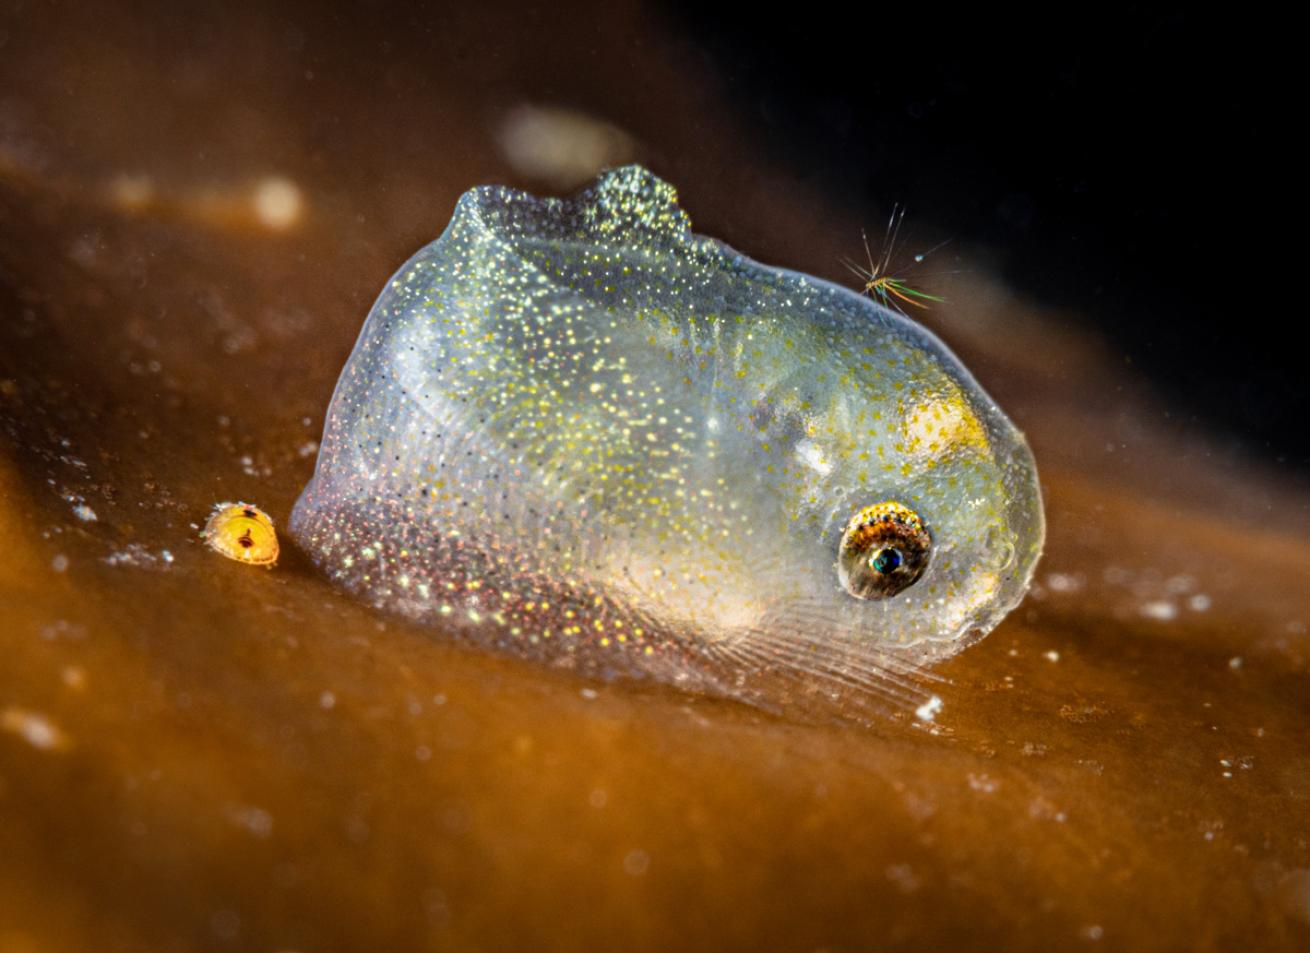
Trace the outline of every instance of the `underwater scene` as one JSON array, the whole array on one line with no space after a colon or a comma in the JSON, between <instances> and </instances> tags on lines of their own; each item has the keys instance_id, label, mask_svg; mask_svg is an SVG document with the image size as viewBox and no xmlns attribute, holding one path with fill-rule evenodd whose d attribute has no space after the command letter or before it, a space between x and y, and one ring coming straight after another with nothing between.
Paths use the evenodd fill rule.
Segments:
<instances>
[{"instance_id":1,"label":"underwater scene","mask_svg":"<svg viewBox=\"0 0 1310 953\"><path fill-rule=\"evenodd\" d=\"M0 952L595 950L1300 950L1310 946L1310 463L1295 353L1241 250L1262 226L1213 195L1249 156L1213 139L1208 116L1231 94L1207 69L1206 25L1182 13L1143 15L1118 64L1099 58L1115 23L998 61L994 44L1018 28L980 13L936 26L912 11L835 10L776 21L756 11L582 0L568 5L317 5L13 4L0 14L0 902Z\"/></svg>"}]
</instances>

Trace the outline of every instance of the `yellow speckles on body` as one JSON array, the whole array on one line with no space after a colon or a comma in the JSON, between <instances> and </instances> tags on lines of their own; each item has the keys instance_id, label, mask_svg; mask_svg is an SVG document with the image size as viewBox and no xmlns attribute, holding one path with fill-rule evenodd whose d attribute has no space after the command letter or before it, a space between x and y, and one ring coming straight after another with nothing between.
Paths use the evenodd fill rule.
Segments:
<instances>
[{"instance_id":1,"label":"yellow speckles on body","mask_svg":"<svg viewBox=\"0 0 1310 953\"><path fill-rule=\"evenodd\" d=\"M279 543L272 520L265 512L251 503L217 503L201 534L211 549L228 558L244 563L272 568L279 556Z\"/></svg>"},{"instance_id":2,"label":"yellow speckles on body","mask_svg":"<svg viewBox=\"0 0 1310 953\"><path fill-rule=\"evenodd\" d=\"M913 404L905 413L901 422L901 438L908 454L918 457L938 457L965 450L972 450L984 454L988 452L988 442L984 426L958 389L954 389L945 396L932 396Z\"/></svg>"},{"instance_id":3,"label":"yellow speckles on body","mask_svg":"<svg viewBox=\"0 0 1310 953\"><path fill-rule=\"evenodd\" d=\"M377 605L477 637L496 647L596 675L653 677L696 689L770 701L751 676L776 669L801 672L832 688L874 684L961 646L967 633L992 627L1022 595L1041 544L1040 500L1030 455L1015 429L948 352L918 326L863 296L807 276L759 265L719 243L693 234L672 188L638 167L626 167L571 200L540 200L507 189L479 188L464 196L446 233L407 262L376 303L334 395L315 475L292 513L291 534L333 580ZM852 509L869 500L893 500L932 529L933 556L910 587L906 573L849 588L836 565ZM997 544L1019 554L995 585L978 585L983 566L995 574Z\"/></svg>"}]
</instances>

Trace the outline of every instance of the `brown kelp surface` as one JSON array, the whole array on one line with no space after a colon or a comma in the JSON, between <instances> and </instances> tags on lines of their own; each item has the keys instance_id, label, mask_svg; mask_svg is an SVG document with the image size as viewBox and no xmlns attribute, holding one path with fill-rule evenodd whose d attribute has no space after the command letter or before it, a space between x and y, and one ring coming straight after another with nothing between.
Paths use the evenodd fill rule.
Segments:
<instances>
[{"instance_id":1,"label":"brown kelp surface","mask_svg":"<svg viewBox=\"0 0 1310 953\"><path fill-rule=\"evenodd\" d=\"M372 611L333 591L285 539L276 570L240 566L206 550L197 535L216 501L253 500L282 524L311 471L327 399L371 300L394 267L441 230L462 190L489 181L543 188L507 141L505 119L556 101L581 111L534 127L577 143L591 114L607 119L586 158L639 158L678 186L697 227L762 260L838 278L861 223L753 156L697 62L649 13L597 7L585 37L543 14L454 13L417 26L402 16L182 12L34 7L0 18L0 793L0 951L825 948L1303 948L1310 940L1310 634L1308 490L1194 431L1095 338L994 283L978 260L940 288L950 301L926 316L1030 437L1047 492L1049 544L1031 596L991 637L940 668L943 706L933 730L904 718L866 727L807 723L662 688L593 683L478 651Z\"/></svg>"}]
</instances>

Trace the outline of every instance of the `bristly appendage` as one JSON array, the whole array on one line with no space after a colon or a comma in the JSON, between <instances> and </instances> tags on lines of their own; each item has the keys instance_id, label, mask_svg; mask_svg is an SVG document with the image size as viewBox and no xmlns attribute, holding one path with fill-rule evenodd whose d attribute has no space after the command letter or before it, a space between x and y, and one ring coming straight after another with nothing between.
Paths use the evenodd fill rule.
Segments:
<instances>
[{"instance_id":1,"label":"bristly appendage","mask_svg":"<svg viewBox=\"0 0 1310 953\"><path fill-rule=\"evenodd\" d=\"M868 265L867 269L849 260L844 260L843 264L864 282L863 293L902 313L901 302L923 309L929 307L925 302L944 302L944 298L912 287L903 279L889 273L894 249L904 217L904 206L894 205L885 233L882 254L876 263L873 258L866 234L862 228L861 232ZM943 242L926 252L916 255L916 262L920 261L947 243Z\"/></svg>"}]
</instances>

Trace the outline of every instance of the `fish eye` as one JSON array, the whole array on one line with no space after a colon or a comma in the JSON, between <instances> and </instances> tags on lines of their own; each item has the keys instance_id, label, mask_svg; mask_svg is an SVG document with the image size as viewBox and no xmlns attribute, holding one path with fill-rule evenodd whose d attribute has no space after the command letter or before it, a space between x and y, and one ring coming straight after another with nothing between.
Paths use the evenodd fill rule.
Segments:
<instances>
[{"instance_id":1,"label":"fish eye","mask_svg":"<svg viewBox=\"0 0 1310 953\"><path fill-rule=\"evenodd\" d=\"M840 582L849 593L859 599L874 600L892 597L915 583L926 569L932 546L931 538L921 518L911 509L895 501L884 501L858 510L849 520L840 543L837 567Z\"/></svg>"},{"instance_id":2,"label":"fish eye","mask_svg":"<svg viewBox=\"0 0 1310 953\"><path fill-rule=\"evenodd\" d=\"M880 549L870 561L871 568L884 575L892 573L903 563L899 552L894 548L889 548Z\"/></svg>"}]
</instances>

